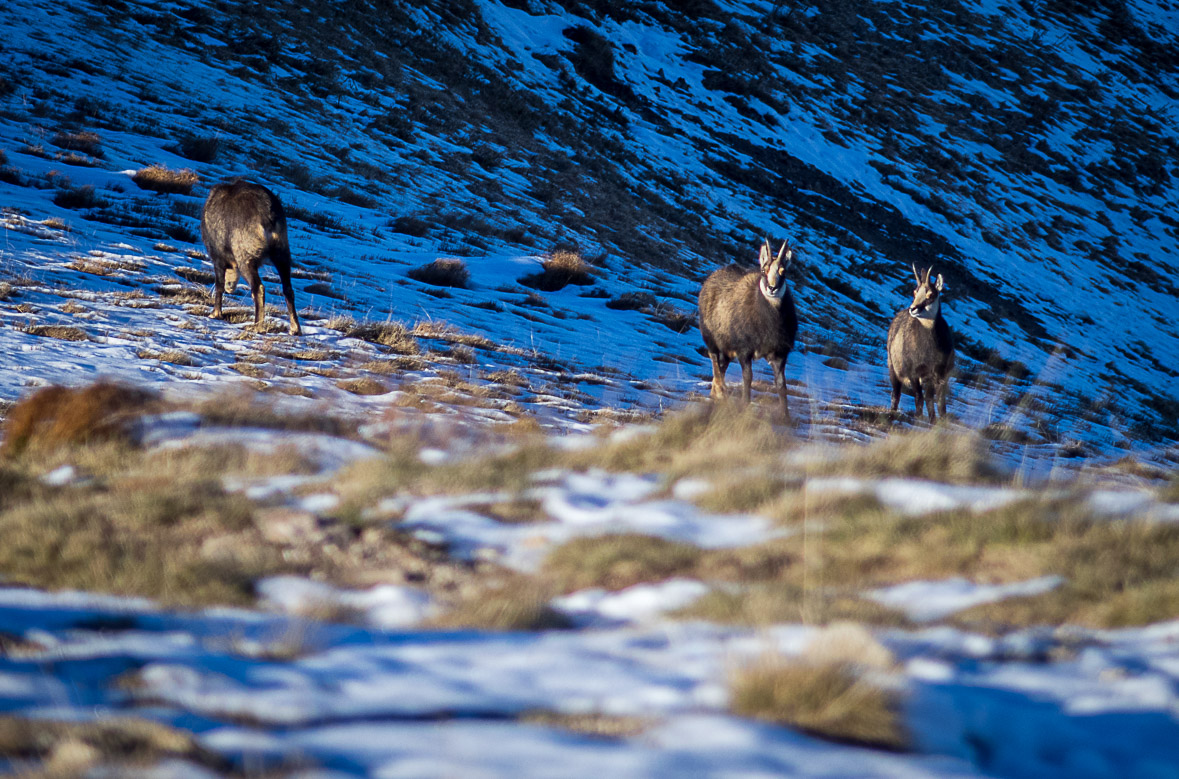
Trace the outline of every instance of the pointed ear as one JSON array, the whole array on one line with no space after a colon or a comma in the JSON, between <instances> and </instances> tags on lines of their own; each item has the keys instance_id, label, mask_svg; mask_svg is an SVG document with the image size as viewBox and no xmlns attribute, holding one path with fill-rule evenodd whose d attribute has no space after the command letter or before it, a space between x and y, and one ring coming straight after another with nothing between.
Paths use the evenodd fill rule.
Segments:
<instances>
[{"instance_id":1,"label":"pointed ear","mask_svg":"<svg viewBox=\"0 0 1179 779\"><path fill-rule=\"evenodd\" d=\"M759 255L759 265L763 268L767 267L772 260L772 254L768 240L761 247Z\"/></svg>"},{"instance_id":2,"label":"pointed ear","mask_svg":"<svg viewBox=\"0 0 1179 779\"><path fill-rule=\"evenodd\" d=\"M942 292L943 286L943 278L941 274L939 274L936 280L936 288L940 294L941 290Z\"/></svg>"},{"instance_id":3,"label":"pointed ear","mask_svg":"<svg viewBox=\"0 0 1179 779\"><path fill-rule=\"evenodd\" d=\"M915 263L911 263L911 267L914 275L919 285L922 283L921 274L916 270Z\"/></svg>"}]
</instances>

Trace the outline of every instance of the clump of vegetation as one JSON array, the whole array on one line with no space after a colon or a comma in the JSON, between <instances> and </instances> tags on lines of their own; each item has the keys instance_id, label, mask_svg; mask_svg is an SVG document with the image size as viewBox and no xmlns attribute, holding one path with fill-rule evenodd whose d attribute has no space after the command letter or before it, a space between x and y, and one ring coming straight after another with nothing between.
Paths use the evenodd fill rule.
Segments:
<instances>
[{"instance_id":1,"label":"clump of vegetation","mask_svg":"<svg viewBox=\"0 0 1179 779\"><path fill-rule=\"evenodd\" d=\"M74 341L84 341L89 340L89 336L81 329L73 326L61 325L34 325L24 328L24 332L33 335L45 337L55 338L59 340Z\"/></svg>"},{"instance_id":2,"label":"clump of vegetation","mask_svg":"<svg viewBox=\"0 0 1179 779\"><path fill-rule=\"evenodd\" d=\"M645 308L653 308L656 303L656 299L654 295L648 292L638 291L639 292L632 291L623 293L616 298L612 298L606 302L605 307L616 310L641 310Z\"/></svg>"},{"instance_id":3,"label":"clump of vegetation","mask_svg":"<svg viewBox=\"0 0 1179 779\"><path fill-rule=\"evenodd\" d=\"M604 714L599 712L591 713L566 713L543 709L525 711L518 719L522 722L564 730L582 736L600 739L621 739L639 736L655 724L652 720L640 717Z\"/></svg>"},{"instance_id":4,"label":"clump of vegetation","mask_svg":"<svg viewBox=\"0 0 1179 779\"><path fill-rule=\"evenodd\" d=\"M60 148L70 151L80 152L100 159L103 155L100 138L95 132L84 131L75 133L69 132L59 132L55 134L52 143Z\"/></svg>"},{"instance_id":5,"label":"clump of vegetation","mask_svg":"<svg viewBox=\"0 0 1179 779\"><path fill-rule=\"evenodd\" d=\"M53 197L53 203L59 207L71 209L83 209L100 207L106 203L95 194L95 189L91 184L82 186L66 186L58 190Z\"/></svg>"},{"instance_id":6,"label":"clump of vegetation","mask_svg":"<svg viewBox=\"0 0 1179 779\"><path fill-rule=\"evenodd\" d=\"M542 262L542 272L521 277L518 281L523 285L548 292L559 290L570 284L579 285L593 284L592 267L583 259L580 253L574 250L558 249L546 256Z\"/></svg>"},{"instance_id":7,"label":"clump of vegetation","mask_svg":"<svg viewBox=\"0 0 1179 779\"><path fill-rule=\"evenodd\" d=\"M100 439L123 438L127 432L126 423L144 412L145 407L157 400L152 393L123 385L101 382L80 388L50 386L28 395L12 408L4 424L4 440L0 452L10 457L29 449L46 450Z\"/></svg>"},{"instance_id":8,"label":"clump of vegetation","mask_svg":"<svg viewBox=\"0 0 1179 779\"><path fill-rule=\"evenodd\" d=\"M132 176L132 181L142 189L160 193L189 195L199 180L198 175L190 169L172 170L160 165L153 165L137 170Z\"/></svg>"},{"instance_id":9,"label":"clump of vegetation","mask_svg":"<svg viewBox=\"0 0 1179 779\"><path fill-rule=\"evenodd\" d=\"M430 621L431 625L438 628L458 628L513 631L529 631L569 629L574 626L565 615L548 605L552 592L534 580L521 577L470 592L444 614Z\"/></svg>"},{"instance_id":10,"label":"clump of vegetation","mask_svg":"<svg viewBox=\"0 0 1179 779\"><path fill-rule=\"evenodd\" d=\"M466 289L470 278L470 274L463 259L455 258L439 258L429 263L412 269L406 273L412 279L435 286Z\"/></svg>"},{"instance_id":11,"label":"clump of vegetation","mask_svg":"<svg viewBox=\"0 0 1179 779\"><path fill-rule=\"evenodd\" d=\"M735 714L796 728L812 735L829 740L897 751L907 749L908 739L901 721L897 696L865 679L853 666L841 663L814 663L765 658L760 662L735 674L732 681L731 708Z\"/></svg>"},{"instance_id":12,"label":"clump of vegetation","mask_svg":"<svg viewBox=\"0 0 1179 779\"><path fill-rule=\"evenodd\" d=\"M336 384L339 388L356 395L379 395L387 393L388 389L379 381L370 377L362 377L348 380L341 380Z\"/></svg>"},{"instance_id":13,"label":"clump of vegetation","mask_svg":"<svg viewBox=\"0 0 1179 779\"><path fill-rule=\"evenodd\" d=\"M336 316L326 322L328 328L337 330L346 336L381 345L389 348L396 353L406 355L414 355L419 353L420 347L408 328L403 324L391 321L381 322L359 322L347 316Z\"/></svg>"},{"instance_id":14,"label":"clump of vegetation","mask_svg":"<svg viewBox=\"0 0 1179 779\"><path fill-rule=\"evenodd\" d=\"M230 767L226 760L200 745L192 734L151 720L129 717L105 718L93 721L66 721L14 716L0 717L0 754L8 761L39 761L42 772L37 776L82 776L97 768L122 773L120 769L145 768L164 760L177 759L217 772L227 771Z\"/></svg>"},{"instance_id":15,"label":"clump of vegetation","mask_svg":"<svg viewBox=\"0 0 1179 779\"><path fill-rule=\"evenodd\" d=\"M190 135L186 135L175 145L167 149L176 153L195 162L208 163L214 161L220 148L220 140L215 137L210 137Z\"/></svg>"},{"instance_id":16,"label":"clump of vegetation","mask_svg":"<svg viewBox=\"0 0 1179 779\"><path fill-rule=\"evenodd\" d=\"M613 534L604 536L574 539L553 550L545 560L543 572L560 592L570 592L595 587L611 590L621 590L639 583L658 581L692 572L704 555L699 548L691 544L636 534Z\"/></svg>"},{"instance_id":17,"label":"clump of vegetation","mask_svg":"<svg viewBox=\"0 0 1179 779\"><path fill-rule=\"evenodd\" d=\"M660 472L674 478L685 476L716 476L718 463L724 463L728 469L736 471L746 467L768 467L779 473L782 468L782 455L795 445L793 439L779 431L754 408L730 403L718 403L704 405L666 416L648 435L635 435L618 442L610 442L570 457L575 467L600 467L616 471Z\"/></svg>"},{"instance_id":18,"label":"clump of vegetation","mask_svg":"<svg viewBox=\"0 0 1179 779\"><path fill-rule=\"evenodd\" d=\"M812 474L844 474L862 477L908 477L950 482L1000 482L1006 477L990 454L985 441L976 432L964 433L934 428L891 435L862 447L840 448L831 459L814 464L810 469Z\"/></svg>"}]
</instances>

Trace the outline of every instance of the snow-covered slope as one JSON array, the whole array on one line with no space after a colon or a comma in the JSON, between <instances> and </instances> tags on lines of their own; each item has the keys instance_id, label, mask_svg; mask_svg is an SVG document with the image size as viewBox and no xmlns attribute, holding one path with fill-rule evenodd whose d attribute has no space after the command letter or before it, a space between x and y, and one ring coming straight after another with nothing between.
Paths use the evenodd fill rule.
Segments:
<instances>
[{"instance_id":1,"label":"snow-covered slope","mask_svg":"<svg viewBox=\"0 0 1179 779\"><path fill-rule=\"evenodd\" d=\"M960 341L959 414L976 426L1036 412L1032 433L1040 442L1120 443L1175 435L1174 247L1176 17L1165 2L1104 5L1083 10L1065 4L969 2L931 8L905 3L849 3L789 10L770 3L701 2L687 12L659 3L278 4L40 3L6 4L1 139L7 158L1 196L33 220L63 219L71 248L83 254L124 244L147 255L151 272L201 262L152 250L157 240L198 250L196 216L207 186L229 175L248 174L275 188L291 211L300 305L372 319L440 320L567 363L571 375L604 368L635 379L639 387L607 392L609 402L663 406L642 389L657 381L677 398L702 387L707 373L690 320L700 279L721 262L750 260L763 235L791 239L801 250L795 283L807 355L792 357L789 374L820 402L884 403L883 337L890 314L906 302L910 263L935 265L949 285L947 313ZM529 297L519 282L539 254L570 243L598 263L597 284ZM140 192L122 172L153 164L194 169L202 180L191 196ZM405 271L445 254L466 257L472 289L440 291L406 278ZM43 244L39 255L10 240L2 260L8 273L40 279L64 247ZM97 157L60 148L87 131L98 134ZM609 308L625 291L649 294L637 310ZM93 202L61 195L94 185ZM602 384L581 382L581 389L600 399ZM79 277L55 276L69 286L93 286Z\"/></svg>"}]
</instances>

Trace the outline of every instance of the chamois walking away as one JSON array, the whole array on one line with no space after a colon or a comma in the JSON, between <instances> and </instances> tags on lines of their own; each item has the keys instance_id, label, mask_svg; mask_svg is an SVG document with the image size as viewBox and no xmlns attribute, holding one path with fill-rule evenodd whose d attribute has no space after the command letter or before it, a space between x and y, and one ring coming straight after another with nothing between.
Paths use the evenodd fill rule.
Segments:
<instances>
[{"instance_id":1,"label":"chamois walking away","mask_svg":"<svg viewBox=\"0 0 1179 779\"><path fill-rule=\"evenodd\" d=\"M945 415L949 374L954 367L955 353L951 332L940 310L940 294L943 288L943 279L940 274L931 282L932 266L922 276L913 264L913 269L918 285L914 291L913 303L896 314L890 325L887 344L889 377L891 385L891 409L896 412L899 404L902 388L911 389L915 398L917 416L921 416L923 401L926 405L930 422L935 422L938 414ZM936 398L937 414L934 406Z\"/></svg>"},{"instance_id":2,"label":"chamois walking away","mask_svg":"<svg viewBox=\"0 0 1179 779\"><path fill-rule=\"evenodd\" d=\"M265 292L259 273L263 260L268 257L278 272L288 310L291 335L301 335L290 278L291 261L284 210L277 196L261 185L239 180L213 186L204 206L201 221L202 238L214 268L215 277L213 318L222 318L222 293L227 289L232 294L241 276L249 283L255 311L255 327L260 328L264 318Z\"/></svg>"},{"instance_id":3,"label":"chamois walking away","mask_svg":"<svg viewBox=\"0 0 1179 779\"><path fill-rule=\"evenodd\" d=\"M784 371L785 363L795 341L797 322L794 300L786 284L785 273L793 257L793 251L785 241L775 258L767 240L760 249L759 269L755 270L732 264L713 272L703 283L699 296L700 329L712 363L713 373L710 395L714 400L726 396L725 372L734 358L742 367L743 401L748 404L751 398L752 364L755 359L766 358L770 363L784 414L789 417Z\"/></svg>"}]
</instances>

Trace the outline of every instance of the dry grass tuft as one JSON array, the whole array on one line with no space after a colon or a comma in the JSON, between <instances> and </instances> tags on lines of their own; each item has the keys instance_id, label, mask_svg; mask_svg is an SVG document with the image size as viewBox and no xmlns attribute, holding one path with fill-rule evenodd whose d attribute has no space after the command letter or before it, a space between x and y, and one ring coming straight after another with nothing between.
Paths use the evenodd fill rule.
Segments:
<instances>
[{"instance_id":1,"label":"dry grass tuft","mask_svg":"<svg viewBox=\"0 0 1179 779\"><path fill-rule=\"evenodd\" d=\"M727 403L706 404L665 417L649 435L634 435L620 442L611 442L583 453L575 453L571 458L574 465L581 467L600 467L614 471L661 472L674 478L688 475L715 476L719 464L733 471L763 466L776 473L782 471L782 454L794 445L793 439L779 431L754 408Z\"/></svg>"},{"instance_id":2,"label":"dry grass tuft","mask_svg":"<svg viewBox=\"0 0 1179 779\"><path fill-rule=\"evenodd\" d=\"M104 155L101 146L101 138L94 132L85 131L81 132L57 132L52 141L55 146L70 151L82 152L96 158L100 158Z\"/></svg>"},{"instance_id":3,"label":"dry grass tuft","mask_svg":"<svg viewBox=\"0 0 1179 779\"><path fill-rule=\"evenodd\" d=\"M531 631L567 629L574 627L567 617L547 604L552 594L535 580L519 577L471 592L448 611L430 622L433 627L513 631Z\"/></svg>"},{"instance_id":4,"label":"dry grass tuft","mask_svg":"<svg viewBox=\"0 0 1179 779\"><path fill-rule=\"evenodd\" d=\"M610 715L602 713L583 713L575 714L544 710L530 710L522 714L518 720L525 723L564 730L578 735L610 740L632 738L641 735L655 724L653 720L645 718L632 716Z\"/></svg>"},{"instance_id":5,"label":"dry grass tuft","mask_svg":"<svg viewBox=\"0 0 1179 779\"><path fill-rule=\"evenodd\" d=\"M406 275L415 280L435 286L466 289L470 278L470 273L462 259L456 258L437 258L433 262L411 269Z\"/></svg>"},{"instance_id":6,"label":"dry grass tuft","mask_svg":"<svg viewBox=\"0 0 1179 779\"><path fill-rule=\"evenodd\" d=\"M69 269L100 276L113 276L122 271L134 273L142 272L146 266L141 261L120 258L84 257L76 257L65 265Z\"/></svg>"},{"instance_id":7,"label":"dry grass tuft","mask_svg":"<svg viewBox=\"0 0 1179 779\"><path fill-rule=\"evenodd\" d=\"M48 450L98 439L123 438L126 434L126 425L133 418L143 413L148 405L156 401L156 396L150 392L118 384L101 382L76 389L57 386L46 387L24 398L10 411L4 425L4 442L0 452L9 457L19 454L27 449Z\"/></svg>"},{"instance_id":8,"label":"dry grass tuft","mask_svg":"<svg viewBox=\"0 0 1179 779\"><path fill-rule=\"evenodd\" d=\"M579 285L588 285L593 283L592 267L582 258L580 252L569 250L555 250L543 259L541 272L522 277L518 280L523 285L548 292L559 290L570 284Z\"/></svg>"},{"instance_id":9,"label":"dry grass tuft","mask_svg":"<svg viewBox=\"0 0 1179 779\"><path fill-rule=\"evenodd\" d=\"M197 364L191 355L180 350L172 349L160 351L156 351L147 349L139 349L136 353L137 358L148 360L154 360L187 367L191 367Z\"/></svg>"},{"instance_id":10,"label":"dry grass tuft","mask_svg":"<svg viewBox=\"0 0 1179 779\"><path fill-rule=\"evenodd\" d=\"M89 336L81 329L73 326L59 325L35 325L24 328L24 332L32 335L55 338L60 340L73 341L85 341L89 340Z\"/></svg>"},{"instance_id":11,"label":"dry grass tuft","mask_svg":"<svg viewBox=\"0 0 1179 779\"><path fill-rule=\"evenodd\" d=\"M866 680L850 666L842 663L820 663L789 662L776 658L765 658L760 662L733 675L731 708L735 714L796 728L817 737L839 742L897 751L907 749L908 740L899 713L899 702L896 695Z\"/></svg>"},{"instance_id":12,"label":"dry grass tuft","mask_svg":"<svg viewBox=\"0 0 1179 779\"><path fill-rule=\"evenodd\" d=\"M370 377L361 377L348 380L344 380L337 382L336 386L348 392L358 395L379 395L386 394L389 390L384 384Z\"/></svg>"},{"instance_id":13,"label":"dry grass tuft","mask_svg":"<svg viewBox=\"0 0 1179 779\"><path fill-rule=\"evenodd\" d=\"M347 316L337 316L327 321L325 326L339 331L347 337L355 338L387 347L396 353L404 355L417 355L420 351L420 347L408 328L401 323L389 321L383 322L359 322Z\"/></svg>"},{"instance_id":14,"label":"dry grass tuft","mask_svg":"<svg viewBox=\"0 0 1179 779\"><path fill-rule=\"evenodd\" d=\"M438 321L419 321L414 326L411 332L415 337L441 340L474 348L496 351L502 350L500 345L485 336L461 332L447 323Z\"/></svg>"},{"instance_id":15,"label":"dry grass tuft","mask_svg":"<svg viewBox=\"0 0 1179 779\"><path fill-rule=\"evenodd\" d=\"M691 544L636 534L612 534L601 536L574 539L553 550L544 561L543 575L552 582L558 591L565 593L595 587L611 590L620 590L642 582L658 581L679 575L691 575L705 554L697 547Z\"/></svg>"},{"instance_id":16,"label":"dry grass tuft","mask_svg":"<svg viewBox=\"0 0 1179 779\"><path fill-rule=\"evenodd\" d=\"M229 762L200 745L192 734L150 720L128 717L106 718L94 721L64 721L3 715L0 719L0 755L11 761L40 761L40 776L51 777L82 776L101 766L104 770L118 772L119 768L146 767L166 759L179 759L214 771L228 771Z\"/></svg>"},{"instance_id":17,"label":"dry grass tuft","mask_svg":"<svg viewBox=\"0 0 1179 779\"><path fill-rule=\"evenodd\" d=\"M194 186L199 182L199 176L191 169L172 170L160 165L153 165L136 171L132 176L132 181L142 189L160 193L190 195Z\"/></svg>"},{"instance_id":18,"label":"dry grass tuft","mask_svg":"<svg viewBox=\"0 0 1179 779\"><path fill-rule=\"evenodd\" d=\"M1004 478L982 437L972 432L955 432L935 428L892 435L863 447L843 447L834 453L834 458L815 465L809 469L812 474L844 474L867 478L887 476L919 478L948 482L999 482Z\"/></svg>"}]
</instances>

